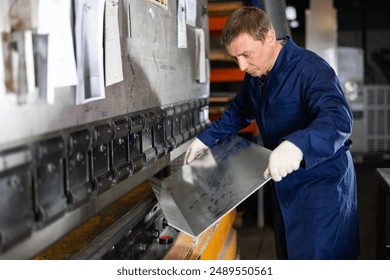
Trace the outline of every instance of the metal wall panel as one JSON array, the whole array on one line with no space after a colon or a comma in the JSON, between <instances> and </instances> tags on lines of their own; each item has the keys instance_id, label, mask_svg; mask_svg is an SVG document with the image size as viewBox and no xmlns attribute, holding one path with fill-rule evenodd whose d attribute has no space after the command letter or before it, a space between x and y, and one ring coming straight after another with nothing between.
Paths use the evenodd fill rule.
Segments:
<instances>
[{"instance_id":1,"label":"metal wall panel","mask_svg":"<svg viewBox=\"0 0 390 280\"><path fill-rule=\"evenodd\" d=\"M333 0L310 0L310 9L306 11L306 29L305 36L306 48L315 52L326 60L333 68L336 72L338 71L337 60L337 12L333 6Z\"/></svg>"},{"instance_id":2,"label":"metal wall panel","mask_svg":"<svg viewBox=\"0 0 390 280\"><path fill-rule=\"evenodd\" d=\"M171 104L191 99L206 98L209 94L209 83L197 83L196 77L195 61L196 57L195 28L187 25L187 35L188 47L182 49L177 47L177 20L176 15L177 1L169 1L169 7L168 11L146 0L120 0L119 14L124 81L110 86L106 87L106 98L79 106L75 106L75 87L56 88L55 93L55 102L52 106L38 100L19 106L14 98L2 98L0 104L0 149L11 146L21 141L25 141L43 134L58 130L147 109ZM197 26L204 29L208 35L207 0L198 1L197 14ZM128 23L125 11L130 6L131 37L128 37ZM208 46L208 38L206 34L206 46Z\"/></svg>"}]
</instances>

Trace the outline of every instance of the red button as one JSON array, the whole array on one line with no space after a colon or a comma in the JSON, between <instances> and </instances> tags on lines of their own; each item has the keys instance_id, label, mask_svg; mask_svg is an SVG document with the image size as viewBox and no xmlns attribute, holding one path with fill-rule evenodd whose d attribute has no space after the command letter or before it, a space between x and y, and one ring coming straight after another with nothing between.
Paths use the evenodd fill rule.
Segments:
<instances>
[{"instance_id":1,"label":"red button","mask_svg":"<svg viewBox=\"0 0 390 280\"><path fill-rule=\"evenodd\" d=\"M162 244L169 244L173 242L173 238L171 236L167 235L163 235L159 237L159 243Z\"/></svg>"}]
</instances>

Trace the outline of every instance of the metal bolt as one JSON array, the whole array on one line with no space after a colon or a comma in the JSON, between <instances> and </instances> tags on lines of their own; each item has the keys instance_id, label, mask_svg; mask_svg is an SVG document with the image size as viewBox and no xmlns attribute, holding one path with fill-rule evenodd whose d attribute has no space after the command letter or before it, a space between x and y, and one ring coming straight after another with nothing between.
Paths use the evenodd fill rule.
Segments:
<instances>
[{"instance_id":1,"label":"metal bolt","mask_svg":"<svg viewBox=\"0 0 390 280\"><path fill-rule=\"evenodd\" d=\"M19 177L17 176L11 176L8 181L8 185L12 188L16 188L15 189L19 187L21 183L21 181Z\"/></svg>"},{"instance_id":2,"label":"metal bolt","mask_svg":"<svg viewBox=\"0 0 390 280\"><path fill-rule=\"evenodd\" d=\"M82 161L84 157L83 154L81 154L80 152L76 154L76 160L80 162L81 161Z\"/></svg>"},{"instance_id":3,"label":"metal bolt","mask_svg":"<svg viewBox=\"0 0 390 280\"><path fill-rule=\"evenodd\" d=\"M53 163L49 163L48 165L47 163L47 169L49 173L53 173L56 169L56 167Z\"/></svg>"},{"instance_id":4,"label":"metal bolt","mask_svg":"<svg viewBox=\"0 0 390 280\"><path fill-rule=\"evenodd\" d=\"M154 229L152 231L152 236L156 238L158 238L160 234L159 231L160 230Z\"/></svg>"},{"instance_id":5,"label":"metal bolt","mask_svg":"<svg viewBox=\"0 0 390 280\"><path fill-rule=\"evenodd\" d=\"M142 243L140 243L136 245L136 249L141 252L145 252L147 248L146 244Z\"/></svg>"}]
</instances>

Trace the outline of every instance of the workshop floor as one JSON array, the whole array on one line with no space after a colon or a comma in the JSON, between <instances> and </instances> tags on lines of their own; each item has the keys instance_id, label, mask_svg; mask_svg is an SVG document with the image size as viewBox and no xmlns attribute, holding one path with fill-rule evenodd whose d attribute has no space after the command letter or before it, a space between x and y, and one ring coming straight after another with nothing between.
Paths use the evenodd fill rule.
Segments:
<instances>
[{"instance_id":1,"label":"workshop floor","mask_svg":"<svg viewBox=\"0 0 390 280\"><path fill-rule=\"evenodd\" d=\"M365 260L371 260L375 259L375 236L376 232L375 228L376 224L375 216L376 208L376 196L377 180L375 172L376 168L386 167L390 167L390 162L386 162L374 160L368 162L365 160L364 164L355 164L358 186L359 219L360 225L361 253L358 259ZM237 209L244 212L243 221L243 225L238 228L238 238L239 258L243 260L255 260L253 259L273 260L277 259L276 256L274 239L272 227L267 219L267 208L265 208L266 218L265 226L261 228L257 227L255 214L256 212L256 201L254 197L250 197Z\"/></svg>"}]
</instances>

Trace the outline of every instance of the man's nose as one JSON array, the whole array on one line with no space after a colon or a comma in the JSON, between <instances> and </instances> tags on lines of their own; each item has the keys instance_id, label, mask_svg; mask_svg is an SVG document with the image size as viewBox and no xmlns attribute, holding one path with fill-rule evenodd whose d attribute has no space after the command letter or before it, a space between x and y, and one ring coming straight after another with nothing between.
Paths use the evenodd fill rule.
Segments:
<instances>
[{"instance_id":1,"label":"man's nose","mask_svg":"<svg viewBox=\"0 0 390 280\"><path fill-rule=\"evenodd\" d=\"M244 60L246 59L239 58L237 61L239 68L241 71L245 71L247 69L248 63Z\"/></svg>"}]
</instances>

